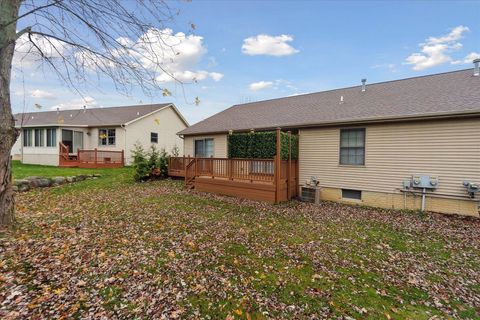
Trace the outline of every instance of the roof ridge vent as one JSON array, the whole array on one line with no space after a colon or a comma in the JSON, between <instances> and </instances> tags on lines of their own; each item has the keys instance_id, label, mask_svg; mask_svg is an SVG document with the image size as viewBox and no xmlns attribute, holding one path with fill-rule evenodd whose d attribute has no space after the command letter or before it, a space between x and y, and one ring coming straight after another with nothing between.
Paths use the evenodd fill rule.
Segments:
<instances>
[{"instance_id":1,"label":"roof ridge vent","mask_svg":"<svg viewBox=\"0 0 480 320\"><path fill-rule=\"evenodd\" d=\"M476 77L480 76L480 58L478 58L473 60L474 66L474 72L473 76L478 76Z\"/></svg>"},{"instance_id":2,"label":"roof ridge vent","mask_svg":"<svg viewBox=\"0 0 480 320\"><path fill-rule=\"evenodd\" d=\"M362 88L361 91L364 92L366 91L366 83L367 79L366 78L362 78L364 79L361 79L362 84Z\"/></svg>"}]
</instances>

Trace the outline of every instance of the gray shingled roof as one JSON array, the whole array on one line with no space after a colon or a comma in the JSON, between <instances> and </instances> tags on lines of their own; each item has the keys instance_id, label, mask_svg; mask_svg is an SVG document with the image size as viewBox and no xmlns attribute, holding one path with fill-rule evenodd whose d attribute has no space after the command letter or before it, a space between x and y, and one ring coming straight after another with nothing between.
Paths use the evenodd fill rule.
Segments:
<instances>
[{"instance_id":1,"label":"gray shingled roof","mask_svg":"<svg viewBox=\"0 0 480 320\"><path fill-rule=\"evenodd\" d=\"M361 91L361 86L352 87L283 98L263 101L233 106L183 130L179 134L186 135L249 130L249 129L294 128L339 123L346 123L376 120L398 119L442 115L446 115L466 113L480 113L480 77L473 77L473 69L457 71L385 82L367 85L365 93ZM344 102L339 103L342 95Z\"/></svg>"},{"instance_id":2,"label":"gray shingled roof","mask_svg":"<svg viewBox=\"0 0 480 320\"><path fill-rule=\"evenodd\" d=\"M145 115L172 104L170 103L163 103L159 104L151 104L132 106L101 108L90 108L78 110L44 111L23 113L14 114L16 126L28 127L31 126L54 126L58 125L73 126L86 126L90 127L103 126L118 126L139 118Z\"/></svg>"}]
</instances>

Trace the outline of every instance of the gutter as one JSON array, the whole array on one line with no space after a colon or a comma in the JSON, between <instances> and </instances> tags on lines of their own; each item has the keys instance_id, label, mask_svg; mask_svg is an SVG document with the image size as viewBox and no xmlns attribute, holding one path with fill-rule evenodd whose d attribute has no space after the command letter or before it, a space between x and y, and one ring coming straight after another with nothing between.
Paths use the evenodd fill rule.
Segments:
<instances>
[{"instance_id":1,"label":"gutter","mask_svg":"<svg viewBox=\"0 0 480 320\"><path fill-rule=\"evenodd\" d=\"M375 123L387 123L411 121L430 120L436 120L456 118L476 117L480 117L480 110L476 110L474 111L469 111L454 113L437 113L399 117L374 117L355 120L342 120L328 121L317 123L281 126L282 125L277 125L269 127L258 127L253 129L260 131L267 131L274 130L280 126L282 129L294 129L307 128L326 127L348 125L366 124ZM191 136L209 134L221 134L228 133L229 130L224 130L220 131L203 131L191 133L181 133L181 130L177 135ZM232 130L235 132L250 132L251 128L246 129L242 129Z\"/></svg>"}]
</instances>

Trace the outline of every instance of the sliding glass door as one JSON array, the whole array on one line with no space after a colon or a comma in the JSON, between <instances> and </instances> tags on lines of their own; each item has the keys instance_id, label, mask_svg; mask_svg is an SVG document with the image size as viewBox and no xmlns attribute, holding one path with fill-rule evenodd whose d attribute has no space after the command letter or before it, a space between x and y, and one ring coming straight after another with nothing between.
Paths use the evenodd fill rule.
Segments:
<instances>
[{"instance_id":1,"label":"sliding glass door","mask_svg":"<svg viewBox=\"0 0 480 320\"><path fill-rule=\"evenodd\" d=\"M69 153L77 153L78 148L79 149L83 149L83 132L64 129L62 129L62 143L67 146L68 146L69 150Z\"/></svg>"}]
</instances>

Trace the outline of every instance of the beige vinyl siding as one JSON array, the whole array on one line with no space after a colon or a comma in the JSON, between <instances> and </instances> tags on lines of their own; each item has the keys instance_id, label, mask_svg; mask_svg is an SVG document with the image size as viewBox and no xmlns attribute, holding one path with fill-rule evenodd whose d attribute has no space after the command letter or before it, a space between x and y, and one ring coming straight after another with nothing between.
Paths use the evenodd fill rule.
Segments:
<instances>
[{"instance_id":1,"label":"beige vinyl siding","mask_svg":"<svg viewBox=\"0 0 480 320\"><path fill-rule=\"evenodd\" d=\"M340 128L321 128L300 130L299 159L300 185L312 176L318 176L323 187L353 189L378 192L399 193L402 185L403 180L410 178L412 174L427 174L439 177L439 187L434 193L466 197L466 192L461 182L465 180L480 182L480 118L463 120L445 120L358 126L366 129L366 135L365 166L345 166L339 165L339 150Z\"/></svg>"},{"instance_id":2,"label":"beige vinyl siding","mask_svg":"<svg viewBox=\"0 0 480 320\"><path fill-rule=\"evenodd\" d=\"M184 139L184 153L187 157L189 155L194 157L194 140L198 139L213 138L214 140L214 157L221 158L226 158L228 154L227 143L227 134L214 134L216 135L196 136L186 136Z\"/></svg>"}]
</instances>

